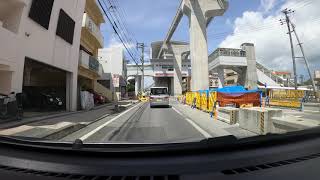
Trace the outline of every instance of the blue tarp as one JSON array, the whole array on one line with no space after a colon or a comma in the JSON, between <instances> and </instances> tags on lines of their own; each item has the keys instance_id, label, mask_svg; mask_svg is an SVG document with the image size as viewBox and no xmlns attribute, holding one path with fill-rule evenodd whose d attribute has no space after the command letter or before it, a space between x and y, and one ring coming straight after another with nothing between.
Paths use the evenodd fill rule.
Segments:
<instances>
[{"instance_id":1,"label":"blue tarp","mask_svg":"<svg viewBox=\"0 0 320 180\"><path fill-rule=\"evenodd\" d=\"M219 88L218 87L217 92L224 93L250 93L259 92L258 88L257 90L247 90L242 86L228 86L230 87Z\"/></svg>"}]
</instances>

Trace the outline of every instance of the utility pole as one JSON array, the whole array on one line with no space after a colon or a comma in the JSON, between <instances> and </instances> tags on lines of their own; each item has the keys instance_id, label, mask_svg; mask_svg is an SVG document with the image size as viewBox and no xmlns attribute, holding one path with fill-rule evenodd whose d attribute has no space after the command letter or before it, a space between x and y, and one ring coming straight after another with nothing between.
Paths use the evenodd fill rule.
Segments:
<instances>
[{"instance_id":1,"label":"utility pole","mask_svg":"<svg viewBox=\"0 0 320 180\"><path fill-rule=\"evenodd\" d=\"M144 58L145 44L143 43L137 43L137 49L141 49L141 54L142 52L141 57L141 62L142 66L141 70L142 72L141 87L142 92L144 92Z\"/></svg>"},{"instance_id":2,"label":"utility pole","mask_svg":"<svg viewBox=\"0 0 320 180\"><path fill-rule=\"evenodd\" d=\"M304 59L306 66L310 77L311 83L312 81L313 90L316 94L316 87L315 82L310 69L308 60L307 59L305 55L304 49L300 40L297 33L295 28L296 28L294 24L290 21L290 22L292 26L293 31L295 35L299 46L303 57L300 58ZM296 58L298 58L297 56Z\"/></svg>"},{"instance_id":3,"label":"utility pole","mask_svg":"<svg viewBox=\"0 0 320 180\"><path fill-rule=\"evenodd\" d=\"M291 32L292 33L290 25L290 19L288 15L289 14L294 12L294 11L286 9L281 12L284 13L286 18L286 22L288 30L288 32L290 40L291 49L292 55L293 66L294 76L294 81L296 91L298 87L297 84L297 73L296 66L295 55L293 43L292 36ZM282 25L285 24L281 21L283 20L280 20Z\"/></svg>"}]
</instances>

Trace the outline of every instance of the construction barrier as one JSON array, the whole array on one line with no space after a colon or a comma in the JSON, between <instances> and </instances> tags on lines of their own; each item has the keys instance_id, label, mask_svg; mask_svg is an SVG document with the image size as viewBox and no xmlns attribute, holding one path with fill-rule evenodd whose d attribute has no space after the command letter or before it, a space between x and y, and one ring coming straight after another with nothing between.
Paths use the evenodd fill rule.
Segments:
<instances>
[{"instance_id":1,"label":"construction barrier","mask_svg":"<svg viewBox=\"0 0 320 180\"><path fill-rule=\"evenodd\" d=\"M209 97L208 106L208 110L209 112L213 112L214 103L217 101L217 92L216 91L212 91L210 92L209 93Z\"/></svg>"},{"instance_id":2,"label":"construction barrier","mask_svg":"<svg viewBox=\"0 0 320 180\"><path fill-rule=\"evenodd\" d=\"M193 101L193 94L195 93L191 92L187 92L186 95L186 104L191 106Z\"/></svg>"},{"instance_id":3,"label":"construction barrier","mask_svg":"<svg viewBox=\"0 0 320 180\"><path fill-rule=\"evenodd\" d=\"M201 103L200 109L207 112L208 110L208 106L209 102L208 104L209 96L209 91L207 90L203 90L205 91L200 91L201 99L200 103Z\"/></svg>"},{"instance_id":4,"label":"construction barrier","mask_svg":"<svg viewBox=\"0 0 320 180\"><path fill-rule=\"evenodd\" d=\"M195 92L196 102L196 107L199 109L201 109L201 96L200 92Z\"/></svg>"},{"instance_id":5,"label":"construction barrier","mask_svg":"<svg viewBox=\"0 0 320 180\"><path fill-rule=\"evenodd\" d=\"M302 104L301 105L301 101L305 96L305 91L299 90L295 90L275 89L269 91L269 99L270 97L269 104L271 106L276 106L294 108L300 108Z\"/></svg>"},{"instance_id":6,"label":"construction barrier","mask_svg":"<svg viewBox=\"0 0 320 180\"><path fill-rule=\"evenodd\" d=\"M301 108L301 102L298 100L283 100L275 99L271 99L269 103L270 106L288 107L291 108Z\"/></svg>"},{"instance_id":7,"label":"construction barrier","mask_svg":"<svg viewBox=\"0 0 320 180\"><path fill-rule=\"evenodd\" d=\"M305 91L301 90L294 90L278 89L273 89L275 90L270 90L269 95L270 99L296 99L303 98L305 95Z\"/></svg>"}]
</instances>

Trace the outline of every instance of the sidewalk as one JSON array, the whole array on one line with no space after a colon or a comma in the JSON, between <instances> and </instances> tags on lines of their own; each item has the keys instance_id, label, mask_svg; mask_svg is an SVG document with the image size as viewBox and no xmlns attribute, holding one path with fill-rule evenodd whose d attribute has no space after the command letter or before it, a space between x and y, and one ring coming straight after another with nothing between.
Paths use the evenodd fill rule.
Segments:
<instances>
[{"instance_id":1,"label":"sidewalk","mask_svg":"<svg viewBox=\"0 0 320 180\"><path fill-rule=\"evenodd\" d=\"M56 123L60 121L65 121L76 122L74 123L81 121L87 122L102 116L103 115L112 110L113 110L115 105L119 103L120 106L128 104L130 102L116 102L118 103L112 102L114 103L110 103L94 107L93 110L87 111L84 110L72 112L62 112L41 116L36 116L32 117L24 118L21 120L16 120L6 121L0 122L0 129L6 129L23 125L28 124L37 124L37 122L41 122L41 124Z\"/></svg>"},{"instance_id":2,"label":"sidewalk","mask_svg":"<svg viewBox=\"0 0 320 180\"><path fill-rule=\"evenodd\" d=\"M193 109L189 106L178 103L180 102L175 101L171 101L171 103L172 107L180 112L195 123L200 127L207 132L213 137L218 137L222 136L233 135L237 137L238 138L243 138L255 136L257 135L253 133L243 129L238 126L240 125L230 125L228 124L210 117L210 114L204 112L197 109Z\"/></svg>"}]
</instances>

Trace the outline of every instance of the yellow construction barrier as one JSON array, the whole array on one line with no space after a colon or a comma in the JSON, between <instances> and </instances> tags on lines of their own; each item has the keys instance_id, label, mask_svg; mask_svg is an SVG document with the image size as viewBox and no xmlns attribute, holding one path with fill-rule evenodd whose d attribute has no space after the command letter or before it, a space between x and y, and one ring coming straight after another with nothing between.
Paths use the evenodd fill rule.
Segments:
<instances>
[{"instance_id":1,"label":"yellow construction barrier","mask_svg":"<svg viewBox=\"0 0 320 180\"><path fill-rule=\"evenodd\" d=\"M209 95L208 110L210 112L214 111L213 110L214 103L216 102L217 98L217 92L210 92Z\"/></svg>"},{"instance_id":2,"label":"yellow construction barrier","mask_svg":"<svg viewBox=\"0 0 320 180\"><path fill-rule=\"evenodd\" d=\"M199 109L201 109L201 96L200 92L196 92L195 94L196 100L196 107Z\"/></svg>"},{"instance_id":3,"label":"yellow construction barrier","mask_svg":"<svg viewBox=\"0 0 320 180\"><path fill-rule=\"evenodd\" d=\"M187 92L186 95L186 104L188 105L192 105L193 97L193 93L191 92Z\"/></svg>"},{"instance_id":4,"label":"yellow construction barrier","mask_svg":"<svg viewBox=\"0 0 320 180\"><path fill-rule=\"evenodd\" d=\"M305 91L301 90L291 90L275 89L270 91L269 96L272 99L296 99L303 98L305 95Z\"/></svg>"},{"instance_id":5,"label":"yellow construction barrier","mask_svg":"<svg viewBox=\"0 0 320 180\"><path fill-rule=\"evenodd\" d=\"M300 108L301 106L301 100L305 95L305 91L301 90L282 90L274 89L269 92L270 101L269 104L271 106L277 106L293 108Z\"/></svg>"},{"instance_id":6,"label":"yellow construction barrier","mask_svg":"<svg viewBox=\"0 0 320 180\"><path fill-rule=\"evenodd\" d=\"M148 102L149 101L149 97L147 96L142 95L142 96L139 97L139 101L144 102Z\"/></svg>"},{"instance_id":7,"label":"yellow construction barrier","mask_svg":"<svg viewBox=\"0 0 320 180\"><path fill-rule=\"evenodd\" d=\"M300 108L301 106L301 102L298 100L289 99L287 100L283 99L279 100L275 99L271 99L269 103L270 106L278 106L283 107L296 108Z\"/></svg>"},{"instance_id":8,"label":"yellow construction barrier","mask_svg":"<svg viewBox=\"0 0 320 180\"><path fill-rule=\"evenodd\" d=\"M202 92L201 95L201 110L206 111L208 111L208 101L209 97L208 99L207 95L208 97L207 92Z\"/></svg>"}]
</instances>

